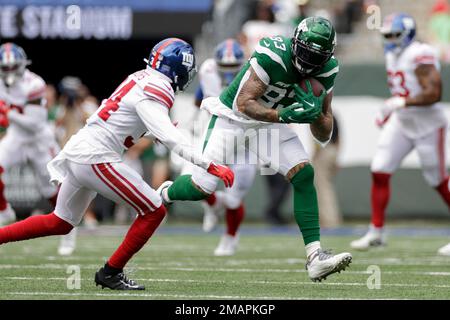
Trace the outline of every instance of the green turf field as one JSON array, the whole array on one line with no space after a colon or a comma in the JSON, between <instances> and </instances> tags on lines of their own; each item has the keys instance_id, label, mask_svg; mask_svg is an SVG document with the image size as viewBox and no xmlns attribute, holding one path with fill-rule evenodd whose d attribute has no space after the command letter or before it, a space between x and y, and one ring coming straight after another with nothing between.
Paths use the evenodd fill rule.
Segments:
<instances>
[{"instance_id":1,"label":"green turf field","mask_svg":"<svg viewBox=\"0 0 450 320\"><path fill-rule=\"evenodd\" d=\"M82 230L77 250L72 257L57 257L56 252L58 241L55 237L0 246L0 299L299 299L450 299L450 258L435 256L436 249L450 241L449 237L443 235L391 236L389 246L369 252L353 252L354 259L350 268L340 274L333 275L321 283L310 282L305 269L304 251L301 239L292 232L266 235L262 232L242 233L240 250L231 258L213 257L212 253L218 241L219 233L209 235L198 232L171 232L171 226L164 226L144 249L133 259L127 270L132 278L146 285L146 291L129 293L114 292L95 287L93 279L95 272L119 243L124 229L100 227L98 236ZM349 250L348 244L355 236L327 236L322 239L323 245L337 252ZM68 267L72 265L80 266L81 276L81 289L67 289ZM371 289L367 288L367 279L371 275L366 269L371 265L377 265L381 271L381 289Z\"/></svg>"}]
</instances>

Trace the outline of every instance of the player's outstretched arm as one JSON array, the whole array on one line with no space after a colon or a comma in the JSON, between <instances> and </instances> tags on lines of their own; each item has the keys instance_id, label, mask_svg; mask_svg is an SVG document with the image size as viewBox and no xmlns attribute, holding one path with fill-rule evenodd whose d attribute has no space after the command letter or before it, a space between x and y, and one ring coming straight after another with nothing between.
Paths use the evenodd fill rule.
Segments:
<instances>
[{"instance_id":1,"label":"player's outstretched arm","mask_svg":"<svg viewBox=\"0 0 450 320\"><path fill-rule=\"evenodd\" d=\"M322 112L318 119L312 123L311 122L310 128L312 133L314 137L322 143L327 143L331 136L333 128L333 117L331 105L332 97L332 91L326 95L324 100L322 108Z\"/></svg>"},{"instance_id":2,"label":"player's outstretched arm","mask_svg":"<svg viewBox=\"0 0 450 320\"><path fill-rule=\"evenodd\" d=\"M442 88L442 84L441 77L439 72L433 64L421 64L415 69L415 73L417 77L419 83L422 88L422 92L416 96L406 98L405 103L406 106L410 105L413 106L428 106L440 101L441 99Z\"/></svg>"},{"instance_id":3,"label":"player's outstretched arm","mask_svg":"<svg viewBox=\"0 0 450 320\"><path fill-rule=\"evenodd\" d=\"M258 77L256 73L253 69L253 67L250 67L247 72L250 72L249 76L246 74L244 77L248 76L248 78L245 82L240 91L237 98L237 104L238 110L253 119L261 121L270 122L279 122L279 118L277 110L267 108L258 103L257 101L266 91L268 86Z\"/></svg>"},{"instance_id":4,"label":"player's outstretched arm","mask_svg":"<svg viewBox=\"0 0 450 320\"><path fill-rule=\"evenodd\" d=\"M144 123L147 129L154 137L160 141L171 150L186 160L206 170L211 174L216 176L222 180L226 187L232 187L234 180L234 173L226 166L216 164L204 158L195 148L173 124L168 114L168 108L155 101L147 100L143 100L136 105L136 110L139 116Z\"/></svg>"}]
</instances>

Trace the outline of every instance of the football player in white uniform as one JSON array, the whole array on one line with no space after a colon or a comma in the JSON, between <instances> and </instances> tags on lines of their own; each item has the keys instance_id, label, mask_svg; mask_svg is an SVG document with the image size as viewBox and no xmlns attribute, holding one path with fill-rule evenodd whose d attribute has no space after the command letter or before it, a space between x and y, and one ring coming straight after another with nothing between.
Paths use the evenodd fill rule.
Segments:
<instances>
[{"instance_id":1,"label":"football player in white uniform","mask_svg":"<svg viewBox=\"0 0 450 320\"><path fill-rule=\"evenodd\" d=\"M381 110L381 117L377 121L379 125L383 127L376 154L371 164L372 180L371 202L372 206L372 221L368 232L361 238L350 243L352 248L364 250L371 247L385 244L384 224L385 220L385 211L388 204L390 193L390 178L400 165L403 159L414 149L418 152L422 165L423 175L427 183L432 187L436 189L446 203L450 208L449 178L445 167L446 151L445 141L448 123L440 104L442 88L439 63L435 50L429 45L415 40L416 29L414 20L411 16L404 14L392 14L385 18L381 31L385 42L385 53L388 82L392 97L386 100L385 104Z\"/></svg>"},{"instance_id":2,"label":"football player in white uniform","mask_svg":"<svg viewBox=\"0 0 450 320\"><path fill-rule=\"evenodd\" d=\"M221 240L213 254L217 256L226 256L233 255L237 248L239 238L238 235L238 229L245 215L245 211L243 200L253 183L256 170L256 165L248 164L233 164L229 166L233 171L235 175L235 181L233 187L225 190L213 193L202 203L204 210L203 230L206 232L212 231L217 224L220 211L225 207L226 212L225 217L227 227ZM229 85L239 71L243 64L244 60L244 54L243 50L237 41L232 39L227 39L219 44L216 48L215 53L215 57L204 61L199 70L199 79L200 85L196 94L196 103L199 107L201 102L204 98L219 96L224 88ZM208 124L211 116L206 110L200 110L197 120ZM188 174L185 170L181 174ZM206 113L206 117L202 118ZM191 169L188 173L192 173Z\"/></svg>"},{"instance_id":3,"label":"football player in white uniform","mask_svg":"<svg viewBox=\"0 0 450 320\"><path fill-rule=\"evenodd\" d=\"M44 99L46 84L41 77L27 69L30 62L22 48L12 43L5 43L0 48L0 126L8 128L5 136L0 142L0 227L16 220L15 212L5 198L4 189L5 185L1 179L1 174L13 166L26 163L30 164L35 173L41 194L54 205L56 204L57 187L49 183L50 177L46 167L47 163L58 153L59 149L53 130L48 122L48 115Z\"/></svg>"},{"instance_id":4,"label":"football player in white uniform","mask_svg":"<svg viewBox=\"0 0 450 320\"><path fill-rule=\"evenodd\" d=\"M172 123L169 116L169 109L173 106L175 92L183 89L190 83L196 72L194 52L191 46L184 41L176 38L169 38L158 43L151 51L147 67L128 76L109 98L104 100L97 112L88 119L86 125L70 139L63 149L48 165L52 181L61 183L55 211L47 215L35 216L0 229L0 244L39 237L68 233L75 226L79 224L86 209L94 197L98 193L118 203L130 205L138 213L123 242L106 263L95 275L96 284L116 290L141 290L145 288L124 275L123 269L126 264L146 243L165 216L166 210L158 193L147 184L140 175L122 162L122 153L140 138L146 135L156 138L177 154L203 168L223 181L228 188L233 184L234 174L228 167L216 164L200 156Z\"/></svg>"}]
</instances>

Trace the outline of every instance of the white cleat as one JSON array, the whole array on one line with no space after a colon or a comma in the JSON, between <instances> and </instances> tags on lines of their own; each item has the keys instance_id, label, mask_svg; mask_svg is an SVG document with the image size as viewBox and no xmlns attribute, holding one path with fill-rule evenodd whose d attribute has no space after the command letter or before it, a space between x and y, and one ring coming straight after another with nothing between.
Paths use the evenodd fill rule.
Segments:
<instances>
[{"instance_id":1,"label":"white cleat","mask_svg":"<svg viewBox=\"0 0 450 320\"><path fill-rule=\"evenodd\" d=\"M238 245L239 239L239 235L233 236L226 234L222 236L222 237L219 244L215 250L214 253L215 256L231 256L235 254Z\"/></svg>"},{"instance_id":2,"label":"white cleat","mask_svg":"<svg viewBox=\"0 0 450 320\"><path fill-rule=\"evenodd\" d=\"M71 256L74 251L76 247L77 228L73 228L71 232L65 235L61 236L61 239L60 244L58 248L58 254L62 256Z\"/></svg>"},{"instance_id":3,"label":"white cleat","mask_svg":"<svg viewBox=\"0 0 450 320\"><path fill-rule=\"evenodd\" d=\"M11 204L7 204L7 208L4 210L0 211L0 226L4 226L16 221L16 215L14 209L9 205Z\"/></svg>"},{"instance_id":4,"label":"white cleat","mask_svg":"<svg viewBox=\"0 0 450 320\"><path fill-rule=\"evenodd\" d=\"M438 250L438 254L444 256L450 256L450 243L442 247Z\"/></svg>"},{"instance_id":5,"label":"white cleat","mask_svg":"<svg viewBox=\"0 0 450 320\"><path fill-rule=\"evenodd\" d=\"M329 252L325 250L318 249L308 257L306 267L309 276L311 280L315 282L317 281L321 282L321 281L326 279L326 277L334 273L339 273L344 270L348 267L352 260L352 255L349 253L344 253L333 255Z\"/></svg>"},{"instance_id":6,"label":"white cleat","mask_svg":"<svg viewBox=\"0 0 450 320\"><path fill-rule=\"evenodd\" d=\"M173 201L170 201L167 194L168 190L168 189L173 183L173 182L168 180L168 181L163 182L157 190L157 192L161 197L164 205L167 205L173 203Z\"/></svg>"},{"instance_id":7,"label":"white cleat","mask_svg":"<svg viewBox=\"0 0 450 320\"><path fill-rule=\"evenodd\" d=\"M385 236L383 230L380 228L376 228L372 226L370 226L368 232L362 237L358 239L351 242L350 244L351 248L358 250L367 250L372 247L377 247L386 245Z\"/></svg>"},{"instance_id":8,"label":"white cleat","mask_svg":"<svg viewBox=\"0 0 450 320\"><path fill-rule=\"evenodd\" d=\"M202 201L201 204L204 210L203 223L203 231L207 233L211 232L212 231L216 228L218 223L221 210L224 208L223 204L219 197L216 196L216 202L214 205L210 206L206 201ZM216 194L218 193L217 191Z\"/></svg>"}]
</instances>

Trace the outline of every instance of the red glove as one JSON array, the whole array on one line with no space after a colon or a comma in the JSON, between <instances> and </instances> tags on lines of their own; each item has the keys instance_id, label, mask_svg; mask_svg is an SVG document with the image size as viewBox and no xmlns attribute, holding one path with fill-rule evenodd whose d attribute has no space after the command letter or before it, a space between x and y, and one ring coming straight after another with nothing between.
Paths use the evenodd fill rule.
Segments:
<instances>
[{"instance_id":1,"label":"red glove","mask_svg":"<svg viewBox=\"0 0 450 320\"><path fill-rule=\"evenodd\" d=\"M232 170L226 166L222 165L218 165L213 162L211 162L207 170L207 172L219 178L224 182L225 186L226 187L230 187L233 185L234 179L234 174Z\"/></svg>"},{"instance_id":2,"label":"red glove","mask_svg":"<svg viewBox=\"0 0 450 320\"><path fill-rule=\"evenodd\" d=\"M4 114L6 115L9 110L8 105L4 102L6 101L0 100L0 114Z\"/></svg>"},{"instance_id":3,"label":"red glove","mask_svg":"<svg viewBox=\"0 0 450 320\"><path fill-rule=\"evenodd\" d=\"M1 113L0 111L0 127L6 128L10 125L9 124L8 118L6 113Z\"/></svg>"}]
</instances>

